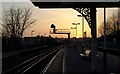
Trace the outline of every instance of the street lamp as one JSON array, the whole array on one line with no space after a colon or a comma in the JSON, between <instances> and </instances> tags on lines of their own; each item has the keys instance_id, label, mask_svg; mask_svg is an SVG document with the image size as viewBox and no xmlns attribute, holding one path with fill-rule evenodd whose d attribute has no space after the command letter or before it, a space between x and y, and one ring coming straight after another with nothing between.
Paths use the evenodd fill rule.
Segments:
<instances>
[{"instance_id":1,"label":"street lamp","mask_svg":"<svg viewBox=\"0 0 120 74\"><path fill-rule=\"evenodd\" d=\"M72 30L73 28L73 43L74 41L74 29L76 29L76 27L71 27Z\"/></svg>"},{"instance_id":2,"label":"street lamp","mask_svg":"<svg viewBox=\"0 0 120 74\"><path fill-rule=\"evenodd\" d=\"M31 34L31 38L33 35L34 29L33 31L32 29Z\"/></svg>"},{"instance_id":3,"label":"street lamp","mask_svg":"<svg viewBox=\"0 0 120 74\"><path fill-rule=\"evenodd\" d=\"M74 29L76 29L76 27L71 27L72 30L73 28L73 38L74 36Z\"/></svg>"},{"instance_id":4,"label":"street lamp","mask_svg":"<svg viewBox=\"0 0 120 74\"><path fill-rule=\"evenodd\" d=\"M77 36L77 25L80 25L80 23L73 23L71 24L76 25L76 38Z\"/></svg>"},{"instance_id":5,"label":"street lamp","mask_svg":"<svg viewBox=\"0 0 120 74\"><path fill-rule=\"evenodd\" d=\"M84 28L84 17L81 15L77 15L78 17L82 17L82 36L83 38Z\"/></svg>"},{"instance_id":6,"label":"street lamp","mask_svg":"<svg viewBox=\"0 0 120 74\"><path fill-rule=\"evenodd\" d=\"M84 17L81 15L77 15L78 17L82 17L82 38L83 36L82 45L82 49L84 52Z\"/></svg>"},{"instance_id":7,"label":"street lamp","mask_svg":"<svg viewBox=\"0 0 120 74\"><path fill-rule=\"evenodd\" d=\"M80 23L73 23L71 24L76 25L76 36L75 40L76 50L77 48L77 25L80 25Z\"/></svg>"}]
</instances>

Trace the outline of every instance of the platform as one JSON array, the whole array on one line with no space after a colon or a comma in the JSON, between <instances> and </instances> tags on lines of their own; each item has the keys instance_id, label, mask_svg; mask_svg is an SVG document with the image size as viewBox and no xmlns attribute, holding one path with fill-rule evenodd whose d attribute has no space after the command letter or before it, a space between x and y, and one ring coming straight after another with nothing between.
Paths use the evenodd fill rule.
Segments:
<instances>
[{"instance_id":1,"label":"platform","mask_svg":"<svg viewBox=\"0 0 120 74\"><path fill-rule=\"evenodd\" d=\"M58 53L57 54L55 58L54 56L54 61L53 59L49 65L48 70L46 70L47 74L49 74L51 72L56 72L62 74L60 73L64 73L68 74L71 73L75 74L75 72L81 73L82 74L86 73L86 74L90 72L92 72L92 60L85 57L80 56L81 51L82 52L80 48L75 49L75 46L71 46L71 47L64 49L63 49ZM107 59L108 57L107 62L107 72L109 73L114 72L112 73L117 72L119 73L120 72L119 68L120 70L119 65L120 65L119 61L120 61L118 56L114 56L114 55L107 54ZM97 61L96 59L97 63L97 69L96 69L98 73L102 73L104 72L103 67L103 55L102 53L98 51L97 54Z\"/></svg>"}]
</instances>

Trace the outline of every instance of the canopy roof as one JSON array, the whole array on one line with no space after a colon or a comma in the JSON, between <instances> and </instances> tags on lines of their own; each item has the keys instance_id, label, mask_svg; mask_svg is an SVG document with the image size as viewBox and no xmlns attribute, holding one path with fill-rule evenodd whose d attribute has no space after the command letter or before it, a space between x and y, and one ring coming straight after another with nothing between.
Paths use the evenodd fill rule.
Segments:
<instances>
[{"instance_id":1,"label":"canopy roof","mask_svg":"<svg viewBox=\"0 0 120 74\"><path fill-rule=\"evenodd\" d=\"M87 8L94 7L98 8L107 7L120 7L120 2L31 2L36 6L37 6L41 8L76 8L80 7L78 8L87 7Z\"/></svg>"}]
</instances>

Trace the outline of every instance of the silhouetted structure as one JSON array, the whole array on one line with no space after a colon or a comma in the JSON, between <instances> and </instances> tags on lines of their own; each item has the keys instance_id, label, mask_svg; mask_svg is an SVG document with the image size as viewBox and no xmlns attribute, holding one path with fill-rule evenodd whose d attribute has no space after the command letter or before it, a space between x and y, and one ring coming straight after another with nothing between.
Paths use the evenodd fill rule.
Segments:
<instances>
[{"instance_id":1,"label":"silhouetted structure","mask_svg":"<svg viewBox=\"0 0 120 74\"><path fill-rule=\"evenodd\" d=\"M20 45L22 46L20 48L18 44L17 44L19 40L15 40L18 38L14 38L2 37L2 43L3 41L2 46L3 46L2 49L3 47L3 52L14 51L18 49L21 49L19 50L24 49L30 49L35 47L44 46L54 46L58 45L58 42L53 38L51 36L47 37L42 36L40 37L39 35L35 37L27 37L21 38L21 42L22 41Z\"/></svg>"},{"instance_id":2,"label":"silhouetted structure","mask_svg":"<svg viewBox=\"0 0 120 74\"><path fill-rule=\"evenodd\" d=\"M50 34L67 34L68 36L68 48L70 45L70 33L69 29L56 29L54 24L51 24L51 28L52 28L54 29L50 29Z\"/></svg>"},{"instance_id":3,"label":"silhouetted structure","mask_svg":"<svg viewBox=\"0 0 120 74\"><path fill-rule=\"evenodd\" d=\"M53 27L53 33L56 33L56 27L53 23L51 26L52 29Z\"/></svg>"}]
</instances>

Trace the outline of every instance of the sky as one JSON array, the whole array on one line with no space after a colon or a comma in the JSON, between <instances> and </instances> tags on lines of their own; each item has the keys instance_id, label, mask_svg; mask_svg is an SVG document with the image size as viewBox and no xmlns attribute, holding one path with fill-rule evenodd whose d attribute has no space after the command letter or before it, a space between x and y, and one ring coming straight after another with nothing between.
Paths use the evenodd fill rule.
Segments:
<instances>
[{"instance_id":1,"label":"sky","mask_svg":"<svg viewBox=\"0 0 120 74\"><path fill-rule=\"evenodd\" d=\"M25 37L30 36L31 36L31 31L35 30L34 31L33 36L37 36L38 34L41 35L46 35L46 36L50 35L54 37L59 37L61 38L62 36L63 38L68 36L67 35L55 34L49 34L50 25L53 24L55 24L57 29L71 29L69 28L74 27L76 26L72 25L72 23L79 23L81 24L77 26L78 37L82 37L82 19L81 17L77 17L77 15L81 15L80 13L75 10L71 8L59 8L51 9L47 8L45 9L37 7L36 7L28 0L23 0L26 2L21 1L23 2L17 2L17 0L12 0L13 2L6 1L5 3L3 0L2 4L2 8L0 8L3 11L8 9L12 6L17 7L24 7L22 8L26 7L31 8L32 12L33 12L32 14L32 18L37 20L35 24L33 24L35 25L31 27L26 30L25 31L23 36ZM104 11L103 8L97 8L97 14L96 12L97 16L96 18L97 20L97 29L101 23L102 23L104 18L104 13L103 15ZM86 20L84 18L84 31L88 32L87 33L87 37L91 37L91 31ZM116 11L117 8L107 8L106 17L107 18L112 15L113 12ZM76 36L75 33L76 33L75 31L77 30L74 30L74 36L73 34L73 30L71 30L71 37ZM98 32L97 35L98 36L99 36Z\"/></svg>"}]
</instances>

